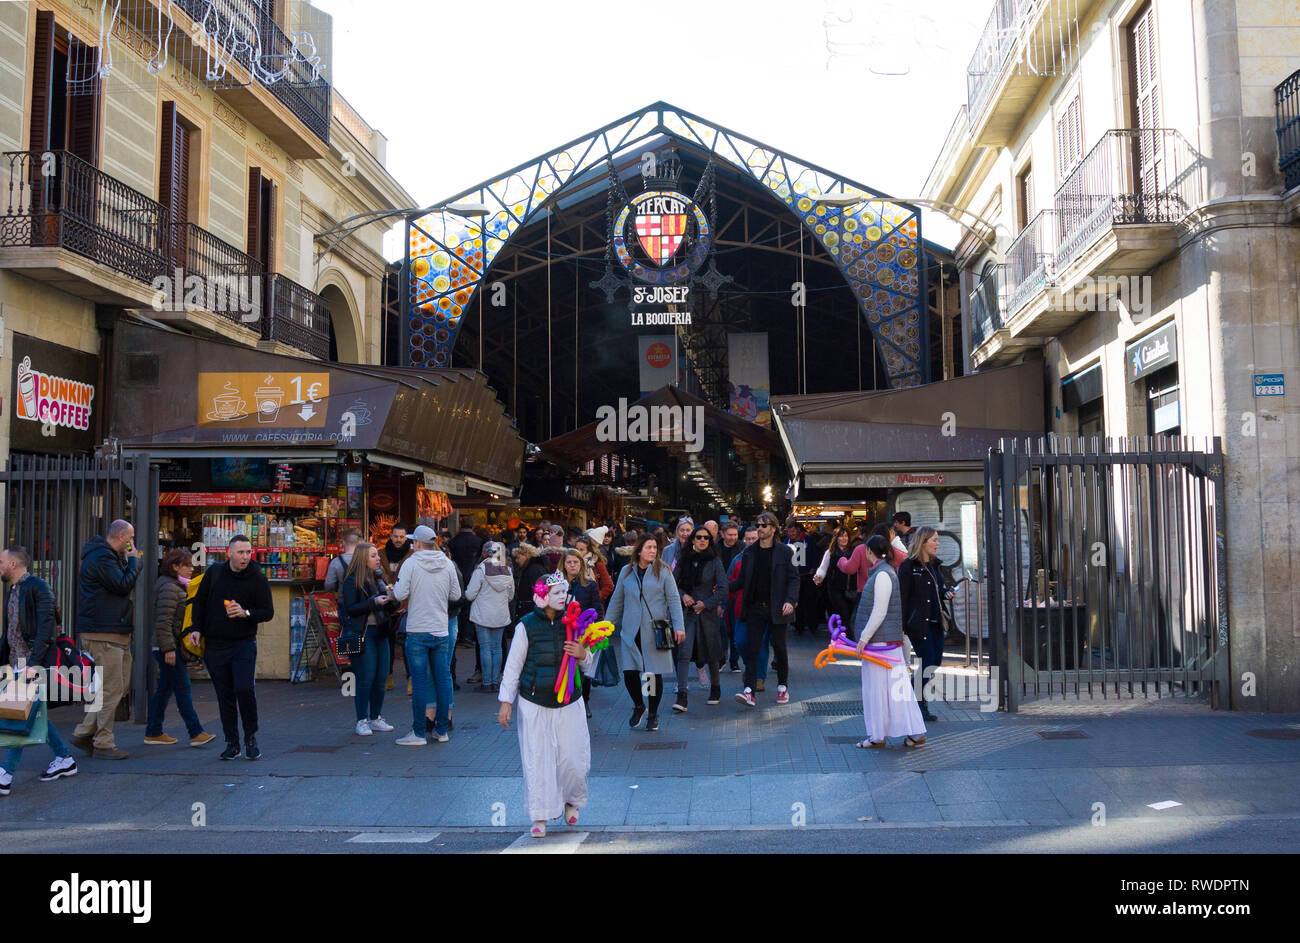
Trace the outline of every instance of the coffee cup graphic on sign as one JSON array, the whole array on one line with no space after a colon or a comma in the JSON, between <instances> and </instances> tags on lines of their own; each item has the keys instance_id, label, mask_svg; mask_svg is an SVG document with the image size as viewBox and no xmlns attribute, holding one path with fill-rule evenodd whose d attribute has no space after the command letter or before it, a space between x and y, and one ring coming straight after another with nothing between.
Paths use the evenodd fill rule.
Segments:
<instances>
[{"instance_id":1,"label":"coffee cup graphic on sign","mask_svg":"<svg viewBox=\"0 0 1300 943\"><path fill-rule=\"evenodd\" d=\"M25 356L19 365L17 378L20 397L23 409L23 415L27 418L36 419L36 379L31 367L31 360L29 356Z\"/></svg>"},{"instance_id":2,"label":"coffee cup graphic on sign","mask_svg":"<svg viewBox=\"0 0 1300 943\"><path fill-rule=\"evenodd\" d=\"M241 396L239 391L231 382L227 382L222 392L213 397L212 404L212 409L205 418L209 421L228 421L240 419L245 415L246 402Z\"/></svg>"},{"instance_id":3,"label":"coffee cup graphic on sign","mask_svg":"<svg viewBox=\"0 0 1300 943\"><path fill-rule=\"evenodd\" d=\"M268 375L262 384L255 392L255 401L257 405L257 412L258 422L267 424L276 422L284 399L284 390L280 387L274 385L274 377Z\"/></svg>"}]
</instances>

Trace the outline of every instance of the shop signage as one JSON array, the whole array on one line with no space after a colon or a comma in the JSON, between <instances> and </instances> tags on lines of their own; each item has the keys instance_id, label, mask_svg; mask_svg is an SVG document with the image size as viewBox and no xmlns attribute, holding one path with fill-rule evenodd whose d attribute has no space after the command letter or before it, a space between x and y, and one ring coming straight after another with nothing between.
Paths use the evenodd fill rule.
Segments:
<instances>
[{"instance_id":1,"label":"shop signage","mask_svg":"<svg viewBox=\"0 0 1300 943\"><path fill-rule=\"evenodd\" d=\"M465 478L457 478L437 473L425 471L423 475L424 479L425 490L465 496L467 490Z\"/></svg>"},{"instance_id":2,"label":"shop signage","mask_svg":"<svg viewBox=\"0 0 1300 943\"><path fill-rule=\"evenodd\" d=\"M204 507L260 507L313 508L317 506L319 499L311 496L285 493L242 492L230 493L178 492L160 492L159 506Z\"/></svg>"},{"instance_id":3,"label":"shop signage","mask_svg":"<svg viewBox=\"0 0 1300 943\"><path fill-rule=\"evenodd\" d=\"M923 471L919 472L856 473L808 473L805 478L805 487L809 489L822 488L871 488L892 489L922 487L965 487L982 485L984 481L982 472L957 472Z\"/></svg>"},{"instance_id":4,"label":"shop signage","mask_svg":"<svg viewBox=\"0 0 1300 943\"><path fill-rule=\"evenodd\" d=\"M1130 383L1151 373L1177 361L1176 324L1170 323L1132 344L1126 348L1126 357L1129 367L1128 372Z\"/></svg>"},{"instance_id":5,"label":"shop signage","mask_svg":"<svg viewBox=\"0 0 1300 943\"><path fill-rule=\"evenodd\" d=\"M632 198L621 211L614 225L614 249L619 262L635 278L645 283L665 285L678 283L690 277L708 257L712 239L707 219L702 209L690 198L678 191L653 189Z\"/></svg>"},{"instance_id":6,"label":"shop signage","mask_svg":"<svg viewBox=\"0 0 1300 943\"><path fill-rule=\"evenodd\" d=\"M20 334L15 334L12 355L14 364L11 423L11 449L45 452L70 452L89 451L93 446L92 420L96 406L98 359L94 356Z\"/></svg>"},{"instance_id":7,"label":"shop signage","mask_svg":"<svg viewBox=\"0 0 1300 943\"><path fill-rule=\"evenodd\" d=\"M199 372L198 377L197 423L199 427L253 428L270 426L302 428L319 428L325 426L330 383L330 373L215 373Z\"/></svg>"},{"instance_id":8,"label":"shop signage","mask_svg":"<svg viewBox=\"0 0 1300 943\"><path fill-rule=\"evenodd\" d=\"M691 324L690 299L690 288L684 285L676 286L635 286L632 291L632 301L629 309L631 326L675 326Z\"/></svg>"},{"instance_id":9,"label":"shop signage","mask_svg":"<svg viewBox=\"0 0 1300 943\"><path fill-rule=\"evenodd\" d=\"M1255 397L1268 396L1285 396L1285 375L1280 374L1261 374L1253 376L1254 392Z\"/></svg>"}]
</instances>

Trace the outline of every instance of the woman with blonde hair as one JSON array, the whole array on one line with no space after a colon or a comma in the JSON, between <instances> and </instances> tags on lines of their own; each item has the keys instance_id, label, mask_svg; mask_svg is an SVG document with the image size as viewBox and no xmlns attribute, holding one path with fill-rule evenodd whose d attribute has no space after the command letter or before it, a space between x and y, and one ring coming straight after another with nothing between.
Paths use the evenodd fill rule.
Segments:
<instances>
[{"instance_id":1,"label":"woman with blonde hair","mask_svg":"<svg viewBox=\"0 0 1300 943\"><path fill-rule=\"evenodd\" d=\"M940 541L937 531L931 527L920 527L915 533L908 556L898 571L904 628L914 648L921 655L923 684L927 684L942 663L946 614L943 609L943 600L952 598L953 592L947 586L939 564L938 556ZM931 723L937 720L930 710L923 685L921 707L924 720Z\"/></svg>"},{"instance_id":2,"label":"woman with blonde hair","mask_svg":"<svg viewBox=\"0 0 1300 943\"><path fill-rule=\"evenodd\" d=\"M599 543L588 534L574 539L574 548L584 556L585 562L597 584L602 605L606 603L613 592L614 586L607 567L606 560Z\"/></svg>"}]
</instances>

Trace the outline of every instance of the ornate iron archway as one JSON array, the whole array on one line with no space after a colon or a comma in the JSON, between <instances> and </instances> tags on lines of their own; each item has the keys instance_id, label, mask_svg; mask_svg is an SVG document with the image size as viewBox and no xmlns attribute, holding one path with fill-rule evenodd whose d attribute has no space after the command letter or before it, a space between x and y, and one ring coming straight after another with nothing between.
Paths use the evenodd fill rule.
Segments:
<instances>
[{"instance_id":1,"label":"ornate iron archway","mask_svg":"<svg viewBox=\"0 0 1300 943\"><path fill-rule=\"evenodd\" d=\"M927 327L923 309L926 286L918 209L660 101L455 196L428 213L407 216L404 309L405 358L412 366L447 367L462 320L490 267L515 232L542 211L559 192L595 166L660 134L705 153L743 172L785 206L832 258L852 292L878 347L892 388L928 382ZM477 204L472 215L466 208L467 202Z\"/></svg>"}]
</instances>

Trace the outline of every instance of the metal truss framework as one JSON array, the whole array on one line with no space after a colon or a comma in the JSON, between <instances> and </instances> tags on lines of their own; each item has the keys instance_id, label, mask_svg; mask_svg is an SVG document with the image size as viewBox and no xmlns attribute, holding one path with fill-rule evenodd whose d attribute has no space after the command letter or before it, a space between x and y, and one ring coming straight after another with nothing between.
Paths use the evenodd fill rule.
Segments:
<instances>
[{"instance_id":1,"label":"metal truss framework","mask_svg":"<svg viewBox=\"0 0 1300 943\"><path fill-rule=\"evenodd\" d=\"M582 177L585 185L594 181L584 173L654 137L664 135L742 172L782 204L834 260L878 345L891 387L906 387L928 382L927 325L924 315L925 273L918 209L660 101L449 199L431 212L407 217L404 310L405 358L414 366L445 367L449 362L464 315L468 312L490 266L517 230L553 209L553 200L565 186ZM463 210L468 203L479 204L473 215Z\"/></svg>"}]
</instances>

